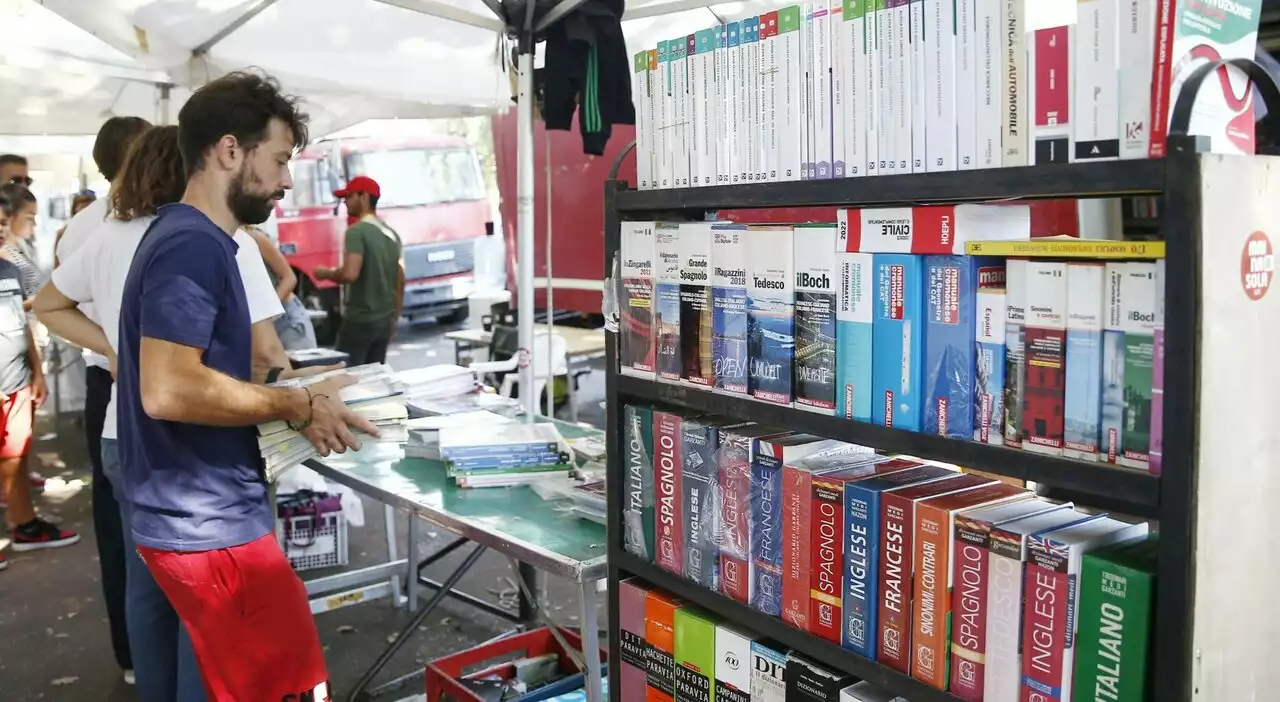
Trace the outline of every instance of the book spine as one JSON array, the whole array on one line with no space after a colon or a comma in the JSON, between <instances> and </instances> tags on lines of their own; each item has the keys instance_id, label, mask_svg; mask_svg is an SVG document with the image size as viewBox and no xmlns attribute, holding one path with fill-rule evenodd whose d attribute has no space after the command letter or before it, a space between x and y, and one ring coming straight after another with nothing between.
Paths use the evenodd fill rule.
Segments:
<instances>
[{"instance_id":1,"label":"book spine","mask_svg":"<svg viewBox=\"0 0 1280 702\"><path fill-rule=\"evenodd\" d=\"M787 465L781 470L782 532L781 576L782 602L781 619L801 630L807 630L810 605L810 573L811 569L810 526L812 511L812 476L810 471Z\"/></svg>"},{"instance_id":2,"label":"book spine","mask_svg":"<svg viewBox=\"0 0 1280 702\"><path fill-rule=\"evenodd\" d=\"M1080 624L1073 684L1078 700L1084 694L1099 700L1146 699L1148 694L1146 675L1151 626L1153 577L1150 573L1115 563L1103 558L1086 555L1083 560L1080 584Z\"/></svg>"},{"instance_id":3,"label":"book spine","mask_svg":"<svg viewBox=\"0 0 1280 702\"><path fill-rule=\"evenodd\" d=\"M728 155L727 161L728 171L725 184L736 184L740 182L741 161L742 161L740 132L743 128L744 117L742 87L743 50L740 36L741 24L737 22L731 22L726 25L727 60L726 64L727 74L724 78L727 86L726 95L726 109L728 113L729 123L724 131L725 142L724 147Z\"/></svg>"},{"instance_id":4,"label":"book spine","mask_svg":"<svg viewBox=\"0 0 1280 702\"><path fill-rule=\"evenodd\" d=\"M839 290L837 301L836 368L836 415L846 418L864 422L871 422L872 384L874 281L875 271L872 254L837 252L837 283ZM842 210L838 214L841 226L847 227L847 219L850 213Z\"/></svg>"},{"instance_id":5,"label":"book spine","mask_svg":"<svg viewBox=\"0 0 1280 702\"><path fill-rule=\"evenodd\" d=\"M744 604L750 603L751 586L750 569L752 526L750 440L727 432L722 438L719 460L719 479L723 529L721 533L720 564L721 568L720 593Z\"/></svg>"},{"instance_id":6,"label":"book spine","mask_svg":"<svg viewBox=\"0 0 1280 702\"><path fill-rule=\"evenodd\" d=\"M914 561L918 568L912 587L913 596L912 617L914 622L911 641L913 657L911 668L913 677L936 689L946 690L948 681L949 607L950 511L925 506L918 509L914 525L915 533Z\"/></svg>"},{"instance_id":7,"label":"book spine","mask_svg":"<svg viewBox=\"0 0 1280 702\"><path fill-rule=\"evenodd\" d=\"M683 511L680 476L683 460L682 417L666 412L654 412L655 451L655 500L656 562L659 567L679 575L683 575Z\"/></svg>"},{"instance_id":8,"label":"book spine","mask_svg":"<svg viewBox=\"0 0 1280 702\"><path fill-rule=\"evenodd\" d=\"M832 177L833 144L831 102L831 57L830 12L827 0L821 0L813 4L813 67L812 79L813 131L812 135L813 151L813 165L811 178L828 179Z\"/></svg>"},{"instance_id":9,"label":"book spine","mask_svg":"<svg viewBox=\"0 0 1280 702\"><path fill-rule=\"evenodd\" d=\"M780 616L782 604L782 492L781 460L770 456L764 456L757 452L752 463L752 499L751 580L752 584L751 605L759 611L775 617Z\"/></svg>"},{"instance_id":10,"label":"book spine","mask_svg":"<svg viewBox=\"0 0 1280 702\"><path fill-rule=\"evenodd\" d=\"M957 170L957 141L959 134L957 122L957 73L967 62L963 56L959 56L956 49L957 31L962 20L958 15L958 0L928 0L925 5L926 52L925 56L926 92L925 98L926 116L925 132L927 161L925 165L928 172Z\"/></svg>"},{"instance_id":11,"label":"book spine","mask_svg":"<svg viewBox=\"0 0 1280 702\"><path fill-rule=\"evenodd\" d=\"M919 398L922 358L921 258L916 256L897 254L878 254L874 257L876 272L876 295L873 324L873 381L872 422L884 426L920 431L921 417Z\"/></svg>"},{"instance_id":12,"label":"book spine","mask_svg":"<svg viewBox=\"0 0 1280 702\"><path fill-rule=\"evenodd\" d=\"M981 102L980 38L977 17L979 0L956 0L954 9L956 22L955 45L955 101L954 112L956 120L956 168L960 170L978 169L978 108Z\"/></svg>"},{"instance_id":13,"label":"book spine","mask_svg":"<svg viewBox=\"0 0 1280 702\"><path fill-rule=\"evenodd\" d=\"M646 702L673 702L675 692L674 619L676 608L652 591L648 597L646 609L646 659L647 663L646 676Z\"/></svg>"},{"instance_id":14,"label":"book spine","mask_svg":"<svg viewBox=\"0 0 1280 702\"><path fill-rule=\"evenodd\" d=\"M701 185L702 175L701 115L704 97L701 93L702 69L701 58L698 54L696 35L688 35L686 39L686 71L688 79L687 93L688 97L688 123L686 144L689 150L690 176L690 187L697 187Z\"/></svg>"},{"instance_id":15,"label":"book spine","mask_svg":"<svg viewBox=\"0 0 1280 702\"><path fill-rule=\"evenodd\" d=\"M688 609L680 609L675 614L675 667L674 671L675 683L674 701L679 702L712 702L712 681L715 675L716 658L715 637L715 625Z\"/></svg>"},{"instance_id":16,"label":"book spine","mask_svg":"<svg viewBox=\"0 0 1280 702\"><path fill-rule=\"evenodd\" d=\"M715 498L717 487L716 455L718 451L718 429L700 422L685 421L682 428L683 446L683 459L681 477L684 546L683 573L685 578L713 591L718 591L719 563L720 508Z\"/></svg>"},{"instance_id":17,"label":"book spine","mask_svg":"<svg viewBox=\"0 0 1280 702\"><path fill-rule=\"evenodd\" d=\"M924 258L925 277L925 317L924 340L925 396L923 406L923 431L928 434L968 440L973 436L973 400L976 345L974 315L978 274L968 256L928 256Z\"/></svg>"},{"instance_id":18,"label":"book spine","mask_svg":"<svg viewBox=\"0 0 1280 702\"><path fill-rule=\"evenodd\" d=\"M668 53L668 42L659 40L655 51L651 58L651 68L654 74L653 106L657 178L655 178L655 188L672 188L672 146L669 135L669 125L672 118L670 103L670 73Z\"/></svg>"},{"instance_id":19,"label":"book spine","mask_svg":"<svg viewBox=\"0 0 1280 702\"><path fill-rule=\"evenodd\" d=\"M673 118L670 129L673 135L673 175L674 187L689 188L690 162L690 153L688 147L688 130L689 110L688 89L687 38L682 36L668 41L671 69L671 101Z\"/></svg>"},{"instance_id":20,"label":"book spine","mask_svg":"<svg viewBox=\"0 0 1280 702\"><path fill-rule=\"evenodd\" d=\"M446 459L457 462L461 462L470 459L486 459L504 458L517 461L528 457L559 456L561 447L555 442L530 442L525 443L485 446L459 446L442 448L441 453Z\"/></svg>"},{"instance_id":21,"label":"book spine","mask_svg":"<svg viewBox=\"0 0 1280 702\"><path fill-rule=\"evenodd\" d=\"M620 695L622 702L644 702L646 695L646 676L648 667L645 634L645 619L647 590L635 581L625 581L619 585L620 618L619 651L621 662L621 676Z\"/></svg>"},{"instance_id":22,"label":"book spine","mask_svg":"<svg viewBox=\"0 0 1280 702\"><path fill-rule=\"evenodd\" d=\"M779 12L773 11L761 16L762 58L760 91L762 139L762 175L765 182L777 182L781 180L780 169L780 128L781 116L778 102L779 88L784 79L781 74L785 69L781 62L782 50L782 41L779 37Z\"/></svg>"},{"instance_id":23,"label":"book spine","mask_svg":"<svg viewBox=\"0 0 1280 702\"><path fill-rule=\"evenodd\" d=\"M715 654L714 663L715 669L714 698L715 702L750 702L752 675L750 664L752 655L751 649L752 641L733 628L722 625L716 627L714 648Z\"/></svg>"},{"instance_id":24,"label":"book spine","mask_svg":"<svg viewBox=\"0 0 1280 702\"><path fill-rule=\"evenodd\" d=\"M983 672L983 702L1019 702L1021 678L1023 591L1024 573L1021 541L999 543L994 535L989 539L988 554L986 649Z\"/></svg>"},{"instance_id":25,"label":"book spine","mask_svg":"<svg viewBox=\"0 0 1280 702\"><path fill-rule=\"evenodd\" d=\"M976 521L960 518L956 521L952 550L955 560L951 598L951 670L949 691L965 702L983 702L985 681L988 580L988 560L987 541L989 526Z\"/></svg>"},{"instance_id":26,"label":"book spine","mask_svg":"<svg viewBox=\"0 0 1280 702\"><path fill-rule=\"evenodd\" d=\"M864 17L866 94L865 107L862 113L862 122L866 136L865 175L872 176L880 174L880 157L886 123L881 118L881 111L883 104L883 51L879 42L884 0L865 0L866 13Z\"/></svg>"},{"instance_id":27,"label":"book spine","mask_svg":"<svg viewBox=\"0 0 1280 702\"><path fill-rule=\"evenodd\" d=\"M1120 156L1120 98L1119 91L1121 68L1119 63L1120 5L1126 0L1088 0L1077 3L1077 21L1075 49L1073 112L1072 118L1074 161L1114 160Z\"/></svg>"},{"instance_id":28,"label":"book spine","mask_svg":"<svg viewBox=\"0 0 1280 702\"><path fill-rule=\"evenodd\" d=\"M636 138L637 176L638 188L642 190L651 189L652 169L652 147L649 134L649 106L651 98L649 92L648 51L640 51L634 55L632 89L636 111Z\"/></svg>"},{"instance_id":29,"label":"book spine","mask_svg":"<svg viewBox=\"0 0 1280 702\"><path fill-rule=\"evenodd\" d=\"M845 622L841 645L873 661L877 660L878 584L878 573L880 556L879 503L880 492L859 488L855 482L845 486L845 529L846 537L843 611Z\"/></svg>"},{"instance_id":30,"label":"book spine","mask_svg":"<svg viewBox=\"0 0 1280 702\"><path fill-rule=\"evenodd\" d=\"M1157 0L1155 11L1155 35L1153 51L1153 69L1150 78L1150 102L1148 158L1163 158L1166 154L1166 139L1169 128L1172 72L1175 59L1173 55L1175 31L1177 20L1177 0Z\"/></svg>"},{"instance_id":31,"label":"book spine","mask_svg":"<svg viewBox=\"0 0 1280 702\"><path fill-rule=\"evenodd\" d=\"M1054 455L1061 455L1064 430L1063 422L1065 398L1065 332L1067 279L1065 263L1036 261L1027 263L1026 290L1025 362L1026 366L1025 397L1023 411L1024 449Z\"/></svg>"},{"instance_id":32,"label":"book spine","mask_svg":"<svg viewBox=\"0 0 1280 702\"><path fill-rule=\"evenodd\" d=\"M1156 475L1160 475L1162 471L1163 437L1163 400L1165 349L1164 338L1165 261L1157 261L1154 290L1157 317L1153 332L1153 360L1151 406L1149 470Z\"/></svg>"},{"instance_id":33,"label":"book spine","mask_svg":"<svg viewBox=\"0 0 1280 702\"><path fill-rule=\"evenodd\" d=\"M915 0L899 0L894 12L894 41L897 46L896 75L901 84L897 91L899 101L895 116L897 123L897 138L895 147L896 173L901 174L911 173L914 160L913 146L914 126L913 104L915 97L915 77L913 59L912 5Z\"/></svg>"},{"instance_id":34,"label":"book spine","mask_svg":"<svg viewBox=\"0 0 1280 702\"><path fill-rule=\"evenodd\" d=\"M1002 53L1002 163L1005 167L1026 165L1030 164L1029 143L1031 123L1027 116L1028 58L1025 36L1027 32L1025 0L1002 0L1003 10L1001 29Z\"/></svg>"},{"instance_id":35,"label":"book spine","mask_svg":"<svg viewBox=\"0 0 1280 702\"><path fill-rule=\"evenodd\" d=\"M1023 701L1041 699L1046 702L1070 700L1069 692L1071 668L1067 653L1071 638L1072 596L1075 590L1075 574L1068 572L1068 559L1065 554L1038 550L1033 540L1025 570L1025 583L1026 601L1024 605L1022 639L1025 651L1022 660L1022 683L1020 695Z\"/></svg>"},{"instance_id":36,"label":"book spine","mask_svg":"<svg viewBox=\"0 0 1280 702\"><path fill-rule=\"evenodd\" d=\"M753 642L751 663L752 671L751 702L787 702L786 689L786 677L787 659L785 653L758 642Z\"/></svg>"},{"instance_id":37,"label":"book spine","mask_svg":"<svg viewBox=\"0 0 1280 702\"><path fill-rule=\"evenodd\" d=\"M1153 48L1155 41L1157 3L1146 0L1119 0L1119 13L1118 62L1120 67L1119 88L1120 158L1125 159L1147 159L1150 150L1154 62Z\"/></svg>"},{"instance_id":38,"label":"book spine","mask_svg":"<svg viewBox=\"0 0 1280 702\"><path fill-rule=\"evenodd\" d=\"M751 395L757 399L776 404L789 405L792 401L792 383L794 355L794 332L795 301L794 296L792 232L789 228L751 230L751 261L748 284L749 348L757 352L749 356L749 383Z\"/></svg>"},{"instance_id":39,"label":"book spine","mask_svg":"<svg viewBox=\"0 0 1280 702\"><path fill-rule=\"evenodd\" d=\"M811 502L810 559L811 563L810 584L810 604L808 632L836 644L841 644L843 625L842 599L844 588L844 508L843 483L839 481L828 481L818 477L812 480Z\"/></svg>"},{"instance_id":40,"label":"book spine","mask_svg":"<svg viewBox=\"0 0 1280 702\"><path fill-rule=\"evenodd\" d=\"M1023 445L1022 407L1025 395L1026 368L1025 357L1026 280L1027 260L1007 260L1005 372L1004 411L1003 429L1005 446L1017 448Z\"/></svg>"},{"instance_id":41,"label":"book spine","mask_svg":"<svg viewBox=\"0 0 1280 702\"><path fill-rule=\"evenodd\" d=\"M741 21L741 46L742 58L740 78L741 83L739 96L742 103L740 108L743 122L739 129L739 147L740 159L738 176L741 183L753 182L755 173L755 150L758 134L755 86L759 75L758 52L758 17L749 17Z\"/></svg>"},{"instance_id":42,"label":"book spine","mask_svg":"<svg viewBox=\"0 0 1280 702\"><path fill-rule=\"evenodd\" d=\"M1103 340L1103 445L1107 462L1139 468L1149 467L1152 386L1155 357L1154 333L1157 316L1157 295L1162 295L1155 284L1156 267L1153 263L1108 263L1107 270L1108 300L1106 329Z\"/></svg>"},{"instance_id":43,"label":"book spine","mask_svg":"<svg viewBox=\"0 0 1280 702\"><path fill-rule=\"evenodd\" d=\"M1002 144L1004 101L1007 91L1003 90L1003 55L1004 33L1003 10L1004 0L976 0L976 81L977 101L976 114L977 142L976 150L977 168L993 168L1002 166Z\"/></svg>"},{"instance_id":44,"label":"book spine","mask_svg":"<svg viewBox=\"0 0 1280 702\"><path fill-rule=\"evenodd\" d=\"M686 223L680 225L680 306L679 321L680 327L681 381L704 387L715 385L712 349L712 313L710 279L711 267L711 225L706 223Z\"/></svg>"},{"instance_id":45,"label":"book spine","mask_svg":"<svg viewBox=\"0 0 1280 702\"><path fill-rule=\"evenodd\" d=\"M776 100L780 110L779 143L779 181L800 181L802 170L802 123L803 115L801 86L803 74L801 61L800 6L792 5L778 10L779 34L779 57L781 72Z\"/></svg>"},{"instance_id":46,"label":"book spine","mask_svg":"<svg viewBox=\"0 0 1280 702\"><path fill-rule=\"evenodd\" d=\"M833 414L836 406L836 261L832 253L835 249L836 231L833 226L796 227L794 238L794 253L796 265L795 294L795 330L794 381L795 403L798 408L825 414Z\"/></svg>"},{"instance_id":47,"label":"book spine","mask_svg":"<svg viewBox=\"0 0 1280 702\"><path fill-rule=\"evenodd\" d=\"M478 471L553 465L561 464L564 456L559 453L545 453L492 455L463 457L448 457L446 461L450 469L456 471Z\"/></svg>"},{"instance_id":48,"label":"book spine","mask_svg":"<svg viewBox=\"0 0 1280 702\"><path fill-rule=\"evenodd\" d=\"M1006 300L1007 294L1005 290L988 290L979 292L977 296L976 332L977 350L975 369L976 396L974 400L974 441L994 445L1004 445L1003 419L1006 360Z\"/></svg>"},{"instance_id":49,"label":"book spine","mask_svg":"<svg viewBox=\"0 0 1280 702\"><path fill-rule=\"evenodd\" d=\"M1068 307L1066 353L1066 382L1063 456L1089 461L1098 461L1101 432L1101 406L1103 355L1102 341L1105 265L1091 263L1070 263L1068 267Z\"/></svg>"},{"instance_id":50,"label":"book spine","mask_svg":"<svg viewBox=\"0 0 1280 702\"><path fill-rule=\"evenodd\" d=\"M881 558L878 587L881 594L879 609L879 639L877 657L880 663L903 674L910 674L911 656L911 587L914 565L914 502L891 494L881 495L881 527L880 542Z\"/></svg>"},{"instance_id":51,"label":"book spine","mask_svg":"<svg viewBox=\"0 0 1280 702\"><path fill-rule=\"evenodd\" d=\"M849 48L846 28L845 5L844 0L830 0L829 20L830 35L828 69L830 88L830 98L832 146L832 178L848 178L848 153L852 146L852 140L849 104L850 99L848 83L852 78L852 63L847 59Z\"/></svg>"},{"instance_id":52,"label":"book spine","mask_svg":"<svg viewBox=\"0 0 1280 702\"><path fill-rule=\"evenodd\" d=\"M877 170L879 175L890 175L896 173L896 162L894 154L897 121L895 113L898 104L895 80L896 45L893 44L892 22L897 0L874 0L876 4L876 43L878 55L877 82L879 95L877 103L879 113L872 116L878 123L879 140Z\"/></svg>"},{"instance_id":53,"label":"book spine","mask_svg":"<svg viewBox=\"0 0 1280 702\"><path fill-rule=\"evenodd\" d=\"M910 0L908 26L910 30L910 56L909 69L911 77L909 106L911 115L910 124L911 156L908 173L926 173L927 154L928 88L928 76L927 41L928 29L925 18L926 13L925 4L935 5L943 0Z\"/></svg>"},{"instance_id":54,"label":"book spine","mask_svg":"<svg viewBox=\"0 0 1280 702\"><path fill-rule=\"evenodd\" d=\"M1032 137L1035 164L1066 163L1071 161L1072 95L1072 79L1076 77L1071 72L1072 26L1060 26L1035 30L1031 47L1031 78L1034 82L1032 93L1034 99Z\"/></svg>"}]
</instances>

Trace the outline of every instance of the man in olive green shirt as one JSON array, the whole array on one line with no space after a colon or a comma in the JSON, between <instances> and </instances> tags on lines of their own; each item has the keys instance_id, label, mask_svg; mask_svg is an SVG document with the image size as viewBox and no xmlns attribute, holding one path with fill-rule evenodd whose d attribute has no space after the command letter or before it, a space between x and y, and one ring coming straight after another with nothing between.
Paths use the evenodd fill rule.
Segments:
<instances>
[{"instance_id":1,"label":"man in olive green shirt","mask_svg":"<svg viewBox=\"0 0 1280 702\"><path fill-rule=\"evenodd\" d=\"M348 366L385 362L388 345L393 337L401 315L404 290L404 273L401 242L398 234L377 217L376 208L380 193L379 185L371 178L359 176L350 181L346 188L336 191L335 196L344 200L349 218L355 222L345 233L343 264L341 268L318 268L313 271L316 278L347 284L346 298L342 321L337 337L336 349L349 355Z\"/></svg>"}]
</instances>

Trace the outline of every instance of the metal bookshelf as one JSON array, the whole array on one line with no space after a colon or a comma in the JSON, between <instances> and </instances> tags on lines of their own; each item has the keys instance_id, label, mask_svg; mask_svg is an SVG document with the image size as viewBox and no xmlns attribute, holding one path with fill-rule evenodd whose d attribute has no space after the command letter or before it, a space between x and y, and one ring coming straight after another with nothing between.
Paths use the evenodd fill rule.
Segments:
<instances>
[{"instance_id":1,"label":"metal bookshelf","mask_svg":"<svg viewBox=\"0 0 1280 702\"><path fill-rule=\"evenodd\" d=\"M1158 520L1160 538L1151 699L1176 702L1246 699L1280 688L1280 673L1268 658L1280 631L1269 584L1280 578L1280 565L1258 554L1273 552L1274 455L1280 455L1280 434L1273 425L1280 414L1280 366L1273 353L1280 344L1280 290L1258 299L1244 283L1259 233L1280 232L1280 157L1210 155L1206 138L1185 136L1195 90L1218 64L1203 67L1187 83L1176 106L1165 159L1071 164L944 173L637 192L616 181L605 184L606 271L619 250L621 221L698 221L717 210L817 206L873 207L917 203L1163 195L1160 229L1166 242L1163 474L1157 475L869 425L687 387L620 375L617 365L617 335L609 335L607 372L609 568L611 676L620 675L618 582L635 575L721 617L916 702L938 702L957 699L665 571L622 550L624 405L656 405L760 422L1050 485L1081 504ZM1269 107L1280 110L1280 90L1254 63L1231 62L1250 74ZM614 701L622 685L611 685Z\"/></svg>"}]
</instances>

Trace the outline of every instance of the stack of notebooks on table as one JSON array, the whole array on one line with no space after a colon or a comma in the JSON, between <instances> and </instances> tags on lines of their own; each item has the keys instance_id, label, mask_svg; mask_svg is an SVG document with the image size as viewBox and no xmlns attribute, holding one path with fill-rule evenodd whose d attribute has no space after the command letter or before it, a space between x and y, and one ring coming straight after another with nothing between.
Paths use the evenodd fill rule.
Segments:
<instances>
[{"instance_id":1,"label":"stack of notebooks on table","mask_svg":"<svg viewBox=\"0 0 1280 702\"><path fill-rule=\"evenodd\" d=\"M443 364L404 371L396 374L396 379L403 384L408 405L413 405L466 395L476 391L478 384L474 371L460 366Z\"/></svg>"},{"instance_id":2,"label":"stack of notebooks on table","mask_svg":"<svg viewBox=\"0 0 1280 702\"><path fill-rule=\"evenodd\" d=\"M439 429L438 451L448 470L448 475L464 488L501 487L530 484L547 477L564 476L574 467L572 451L553 424L523 424L513 423L501 425L446 427Z\"/></svg>"},{"instance_id":3,"label":"stack of notebooks on table","mask_svg":"<svg viewBox=\"0 0 1280 702\"><path fill-rule=\"evenodd\" d=\"M420 458L434 460L443 460L439 448L440 431L446 428L473 428L496 427L511 423L513 419L484 410L473 410L455 414L431 416L409 419L405 424L408 434L405 450L406 457Z\"/></svg>"},{"instance_id":4,"label":"stack of notebooks on table","mask_svg":"<svg viewBox=\"0 0 1280 702\"><path fill-rule=\"evenodd\" d=\"M356 377L357 383L340 389L340 396L352 411L372 422L380 430L376 440L385 443L405 443L409 437L405 425L408 414L403 399L403 387L386 364L369 364L303 378L296 378L276 383L276 387L308 387L328 377L343 373ZM258 425L259 445L268 479L274 480L289 469L317 455L316 451L306 436L288 428L287 423L281 420ZM375 438L356 431L357 438L364 440Z\"/></svg>"}]
</instances>

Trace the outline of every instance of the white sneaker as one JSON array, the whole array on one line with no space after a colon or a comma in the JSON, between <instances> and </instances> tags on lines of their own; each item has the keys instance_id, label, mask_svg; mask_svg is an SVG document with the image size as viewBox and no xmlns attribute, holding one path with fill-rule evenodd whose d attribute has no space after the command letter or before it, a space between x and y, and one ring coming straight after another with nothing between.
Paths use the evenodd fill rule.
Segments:
<instances>
[{"instance_id":1,"label":"white sneaker","mask_svg":"<svg viewBox=\"0 0 1280 702\"><path fill-rule=\"evenodd\" d=\"M135 674L133 669L127 669L123 671L123 677L126 684L131 685L135 685L136 681L135 678Z\"/></svg>"}]
</instances>

